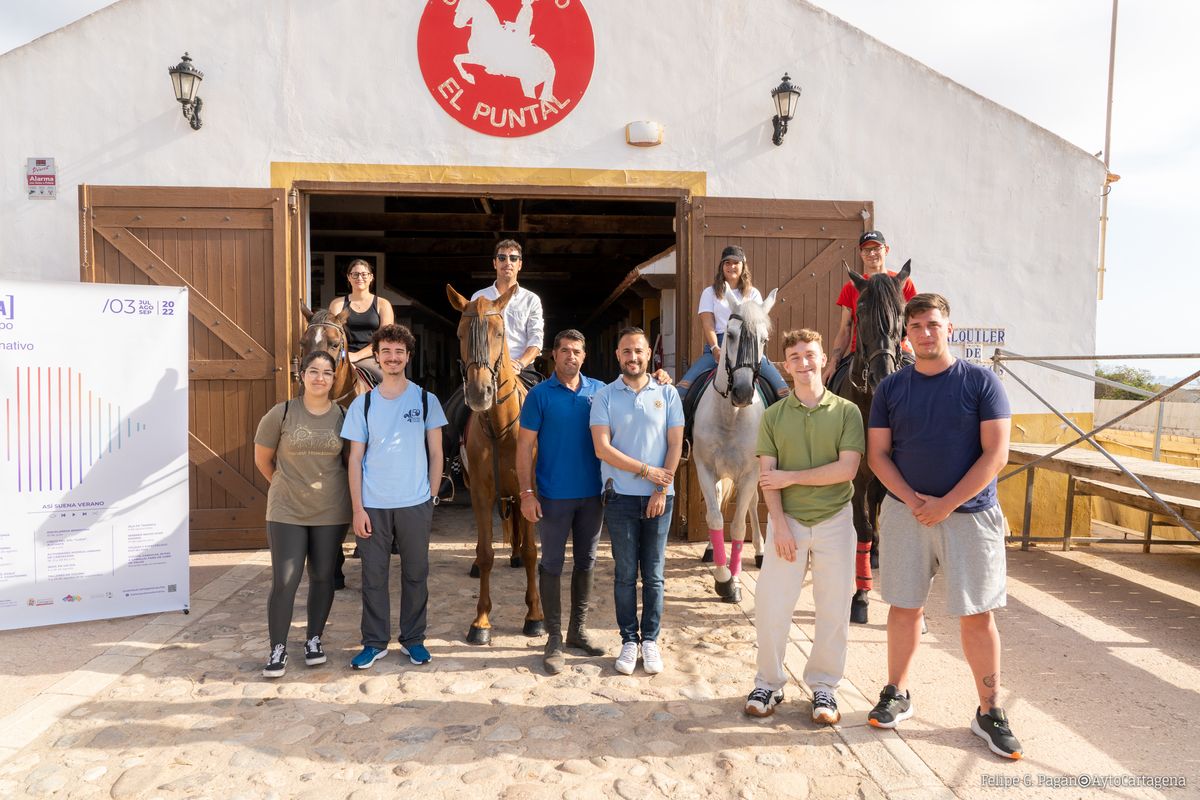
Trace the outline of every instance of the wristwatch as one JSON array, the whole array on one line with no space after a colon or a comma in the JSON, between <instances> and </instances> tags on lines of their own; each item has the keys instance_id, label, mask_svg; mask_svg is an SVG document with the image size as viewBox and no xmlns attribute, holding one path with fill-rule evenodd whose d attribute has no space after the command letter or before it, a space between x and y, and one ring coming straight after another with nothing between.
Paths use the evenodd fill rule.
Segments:
<instances>
[{"instance_id":1,"label":"wristwatch","mask_svg":"<svg viewBox=\"0 0 1200 800\"><path fill-rule=\"evenodd\" d=\"M665 486L660 485L655 488L656 493L661 494L665 494L668 487Z\"/></svg>"}]
</instances>

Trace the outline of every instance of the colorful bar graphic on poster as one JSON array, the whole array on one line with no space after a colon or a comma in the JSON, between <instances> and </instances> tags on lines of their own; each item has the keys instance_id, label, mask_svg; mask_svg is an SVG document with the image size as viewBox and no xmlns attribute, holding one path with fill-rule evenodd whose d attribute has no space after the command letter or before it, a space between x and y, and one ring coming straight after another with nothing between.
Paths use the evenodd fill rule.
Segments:
<instances>
[{"instance_id":1,"label":"colorful bar graphic on poster","mask_svg":"<svg viewBox=\"0 0 1200 800\"><path fill-rule=\"evenodd\" d=\"M0 411L4 418L0 449L0 493L6 513L0 519L0 630L187 609L189 602L188 541L187 289L176 287L21 282L0 280Z\"/></svg>"}]
</instances>

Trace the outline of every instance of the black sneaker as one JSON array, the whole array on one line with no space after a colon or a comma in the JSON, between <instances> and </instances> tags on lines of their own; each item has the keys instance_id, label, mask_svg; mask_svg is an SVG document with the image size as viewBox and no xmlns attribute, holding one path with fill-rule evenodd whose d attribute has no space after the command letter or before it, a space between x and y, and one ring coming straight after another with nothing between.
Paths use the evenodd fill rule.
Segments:
<instances>
[{"instance_id":1,"label":"black sneaker","mask_svg":"<svg viewBox=\"0 0 1200 800\"><path fill-rule=\"evenodd\" d=\"M273 678L278 678L285 674L287 659L287 653L285 644L275 644L272 648L267 663L262 672L264 677Z\"/></svg>"},{"instance_id":2,"label":"black sneaker","mask_svg":"<svg viewBox=\"0 0 1200 800\"><path fill-rule=\"evenodd\" d=\"M986 741L990 750L997 755L1015 760L1022 759L1023 751L1020 743L1012 733L1004 709L993 706L987 715L981 714L979 707L971 724L971 730Z\"/></svg>"},{"instance_id":3,"label":"black sneaker","mask_svg":"<svg viewBox=\"0 0 1200 800\"><path fill-rule=\"evenodd\" d=\"M910 694L907 690L902 696L894 685L889 684L881 691L879 701L868 715L868 723L876 728L892 729L896 727L898 723L909 718L914 714Z\"/></svg>"},{"instance_id":4,"label":"black sneaker","mask_svg":"<svg viewBox=\"0 0 1200 800\"><path fill-rule=\"evenodd\" d=\"M819 689L814 692L813 699L812 718L815 723L833 725L840 721L841 715L838 710L836 700L832 692L825 690Z\"/></svg>"},{"instance_id":5,"label":"black sneaker","mask_svg":"<svg viewBox=\"0 0 1200 800\"><path fill-rule=\"evenodd\" d=\"M776 706L784 700L784 693L782 689L773 691L763 688L756 687L748 696L744 710L747 715L757 717L767 717L773 714Z\"/></svg>"},{"instance_id":6,"label":"black sneaker","mask_svg":"<svg viewBox=\"0 0 1200 800\"><path fill-rule=\"evenodd\" d=\"M320 636L314 636L306 640L304 647L304 655L306 665L311 666L322 664L326 662L326 656L322 648Z\"/></svg>"}]
</instances>

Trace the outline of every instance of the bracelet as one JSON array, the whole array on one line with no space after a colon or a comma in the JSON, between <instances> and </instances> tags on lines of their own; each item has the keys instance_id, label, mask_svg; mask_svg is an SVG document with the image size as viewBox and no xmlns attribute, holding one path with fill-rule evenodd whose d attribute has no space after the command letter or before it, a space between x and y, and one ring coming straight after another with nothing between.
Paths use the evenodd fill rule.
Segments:
<instances>
[{"instance_id":1,"label":"bracelet","mask_svg":"<svg viewBox=\"0 0 1200 800\"><path fill-rule=\"evenodd\" d=\"M536 490L530 489L526 489L521 491L519 496L522 498L528 495L534 495Z\"/></svg>"},{"instance_id":2,"label":"bracelet","mask_svg":"<svg viewBox=\"0 0 1200 800\"><path fill-rule=\"evenodd\" d=\"M642 463L638 473L639 478L647 478L649 471L649 467L646 463Z\"/></svg>"}]
</instances>

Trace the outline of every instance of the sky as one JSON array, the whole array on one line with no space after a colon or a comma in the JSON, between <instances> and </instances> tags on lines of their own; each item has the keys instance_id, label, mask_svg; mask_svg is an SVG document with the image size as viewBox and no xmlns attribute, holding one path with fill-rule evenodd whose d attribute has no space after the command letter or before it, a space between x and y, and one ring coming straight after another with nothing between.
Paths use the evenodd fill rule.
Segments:
<instances>
[{"instance_id":1,"label":"sky","mask_svg":"<svg viewBox=\"0 0 1200 800\"><path fill-rule=\"evenodd\" d=\"M1122 177L1109 194L1106 277L1098 314L1097 348L1099 354L1200 353L1200 336L1194 321L1200 296L1200 274L1190 236L1194 215L1188 208L1200 179L1200 104L1195 101L1200 73L1200 50L1194 38L1200 27L1200 4L1191 0L1126 1L1119 8L1110 170ZM816 4L963 85L1011 109L1092 154L1103 150L1112 5L1106 0L1006 0L1001 4L980 0L815 0ZM107 5L110 0L40 0L34 3L0 1L0 54ZM1164 377L1181 377L1200 368L1200 361L1125 361ZM1049 342L1039 355L1053 355L1058 343Z\"/></svg>"}]
</instances>

